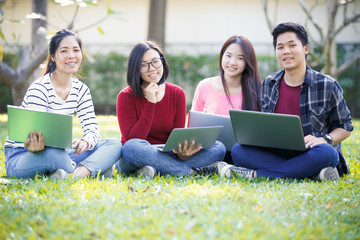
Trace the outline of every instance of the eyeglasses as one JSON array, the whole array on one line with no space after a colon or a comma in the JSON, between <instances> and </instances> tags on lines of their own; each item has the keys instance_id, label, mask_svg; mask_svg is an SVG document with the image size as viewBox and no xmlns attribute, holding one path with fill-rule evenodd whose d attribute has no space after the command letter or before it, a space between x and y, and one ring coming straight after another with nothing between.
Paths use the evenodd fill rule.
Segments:
<instances>
[{"instance_id":1,"label":"eyeglasses","mask_svg":"<svg viewBox=\"0 0 360 240\"><path fill-rule=\"evenodd\" d=\"M162 66L162 62L161 57L160 58L156 58L154 59L150 62L146 63L147 62L142 62L140 66L140 72L143 73L147 73L150 69L150 64L156 69L160 68Z\"/></svg>"}]
</instances>

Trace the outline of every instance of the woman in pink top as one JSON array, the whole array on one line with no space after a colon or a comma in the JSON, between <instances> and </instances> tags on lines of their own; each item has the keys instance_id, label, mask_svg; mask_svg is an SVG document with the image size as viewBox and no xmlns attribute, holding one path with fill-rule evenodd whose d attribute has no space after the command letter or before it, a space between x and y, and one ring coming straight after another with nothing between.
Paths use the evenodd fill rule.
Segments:
<instances>
[{"instance_id":1,"label":"woman in pink top","mask_svg":"<svg viewBox=\"0 0 360 240\"><path fill-rule=\"evenodd\" d=\"M261 80L254 49L251 43L246 37L240 36L232 36L224 43L221 49L219 59L220 75L205 79L200 81L196 89L192 105L192 110L205 112L229 116L229 109L239 109L257 111L261 111L260 98ZM231 164L233 163L230 151L227 151L224 161Z\"/></svg>"},{"instance_id":2,"label":"woman in pink top","mask_svg":"<svg viewBox=\"0 0 360 240\"><path fill-rule=\"evenodd\" d=\"M257 64L254 48L248 39L242 36L232 36L224 43L221 49L219 59L220 75L202 80L197 86L192 104L192 110L201 111L216 114L229 115L229 109L240 109L257 111L261 111L260 102L261 79Z\"/></svg>"}]
</instances>

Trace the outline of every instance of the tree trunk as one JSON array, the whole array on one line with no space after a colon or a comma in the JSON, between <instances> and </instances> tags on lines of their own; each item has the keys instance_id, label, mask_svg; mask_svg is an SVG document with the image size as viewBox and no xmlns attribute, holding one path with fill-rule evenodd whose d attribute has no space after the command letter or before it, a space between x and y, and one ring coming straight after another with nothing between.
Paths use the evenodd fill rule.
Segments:
<instances>
[{"instance_id":1,"label":"tree trunk","mask_svg":"<svg viewBox=\"0 0 360 240\"><path fill-rule=\"evenodd\" d=\"M331 39L327 39L326 44L324 44L324 56L325 64L322 70L320 71L324 74L329 75L331 74L332 67L333 65L332 58L332 53L333 41Z\"/></svg>"},{"instance_id":2,"label":"tree trunk","mask_svg":"<svg viewBox=\"0 0 360 240\"><path fill-rule=\"evenodd\" d=\"M41 19L33 19L32 22L32 31L31 46L33 51L31 56L32 58L37 56L42 53L47 48L48 43L47 45L46 36L42 33L46 32L47 26L47 22ZM33 0L32 7L33 5L33 12L41 14L46 17L47 17L48 0ZM29 77L26 82L27 82L27 88L34 81L39 78L42 74L42 69L38 67Z\"/></svg>"},{"instance_id":3,"label":"tree trunk","mask_svg":"<svg viewBox=\"0 0 360 240\"><path fill-rule=\"evenodd\" d=\"M157 41L160 45L161 47L165 49L165 29L166 7L166 0L150 0L150 11L149 16L148 35L148 39Z\"/></svg>"},{"instance_id":4,"label":"tree trunk","mask_svg":"<svg viewBox=\"0 0 360 240\"><path fill-rule=\"evenodd\" d=\"M12 91L13 105L20 106L22 102L24 96L26 92L28 87L28 83L26 81L22 81L21 83L11 88Z\"/></svg>"},{"instance_id":5,"label":"tree trunk","mask_svg":"<svg viewBox=\"0 0 360 240\"><path fill-rule=\"evenodd\" d=\"M27 47L23 47L20 51L20 57L18 65L15 70L15 75L11 75L11 81L13 104L18 106L20 105L27 90L29 86L33 81L41 76L41 69L37 66L46 59L47 45L46 38L42 33L46 33L46 22L41 19L34 19L32 26L32 35L31 48ZM33 0L32 3L33 8L32 12L41 14L46 17L47 15L47 0Z\"/></svg>"}]
</instances>

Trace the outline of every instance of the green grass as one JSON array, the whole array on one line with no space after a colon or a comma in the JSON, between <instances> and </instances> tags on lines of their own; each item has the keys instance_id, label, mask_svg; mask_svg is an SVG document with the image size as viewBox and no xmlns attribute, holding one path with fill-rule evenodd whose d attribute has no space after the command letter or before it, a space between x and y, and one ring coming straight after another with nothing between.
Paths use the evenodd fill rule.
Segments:
<instances>
[{"instance_id":1,"label":"green grass","mask_svg":"<svg viewBox=\"0 0 360 240\"><path fill-rule=\"evenodd\" d=\"M326 182L320 183L307 180L278 180L258 179L253 181L237 179L221 179L217 176L197 177L176 177L164 176L149 180L119 174L107 179L88 179L55 181L45 177L25 180L9 185L0 185L0 239L360 239L360 192L359 188L360 170L359 145L360 133L359 129L360 121L353 121L355 129L350 138L343 143L343 150L348 160L352 172L337 182ZM99 116L98 120L103 137L120 137L116 117ZM0 176L5 177L3 144L7 134L7 115L0 115ZM81 131L76 121L74 135L81 136Z\"/></svg>"}]
</instances>

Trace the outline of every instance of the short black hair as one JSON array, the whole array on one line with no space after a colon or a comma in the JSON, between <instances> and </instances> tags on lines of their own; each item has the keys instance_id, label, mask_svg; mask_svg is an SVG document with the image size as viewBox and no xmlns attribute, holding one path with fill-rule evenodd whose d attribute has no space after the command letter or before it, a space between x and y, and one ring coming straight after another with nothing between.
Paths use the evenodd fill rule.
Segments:
<instances>
[{"instance_id":1,"label":"short black hair","mask_svg":"<svg viewBox=\"0 0 360 240\"><path fill-rule=\"evenodd\" d=\"M302 25L296 23L288 22L284 22L286 23L281 23L276 26L273 30L272 33L273 39L273 43L274 49L276 49L277 41L278 36L286 32L294 32L299 40L300 40L303 46L308 45L309 43L308 35L305 29Z\"/></svg>"},{"instance_id":2,"label":"short black hair","mask_svg":"<svg viewBox=\"0 0 360 240\"><path fill-rule=\"evenodd\" d=\"M144 80L141 78L141 74L140 69L144 54L150 49L153 49L159 53L163 66L163 75L158 83L159 85L165 82L169 74L169 67L163 52L159 44L154 41L146 41L144 42L140 42L135 45L132 50L129 56L127 70L127 82L130 87L135 95L140 97L144 97L144 95L141 86Z\"/></svg>"}]
</instances>

